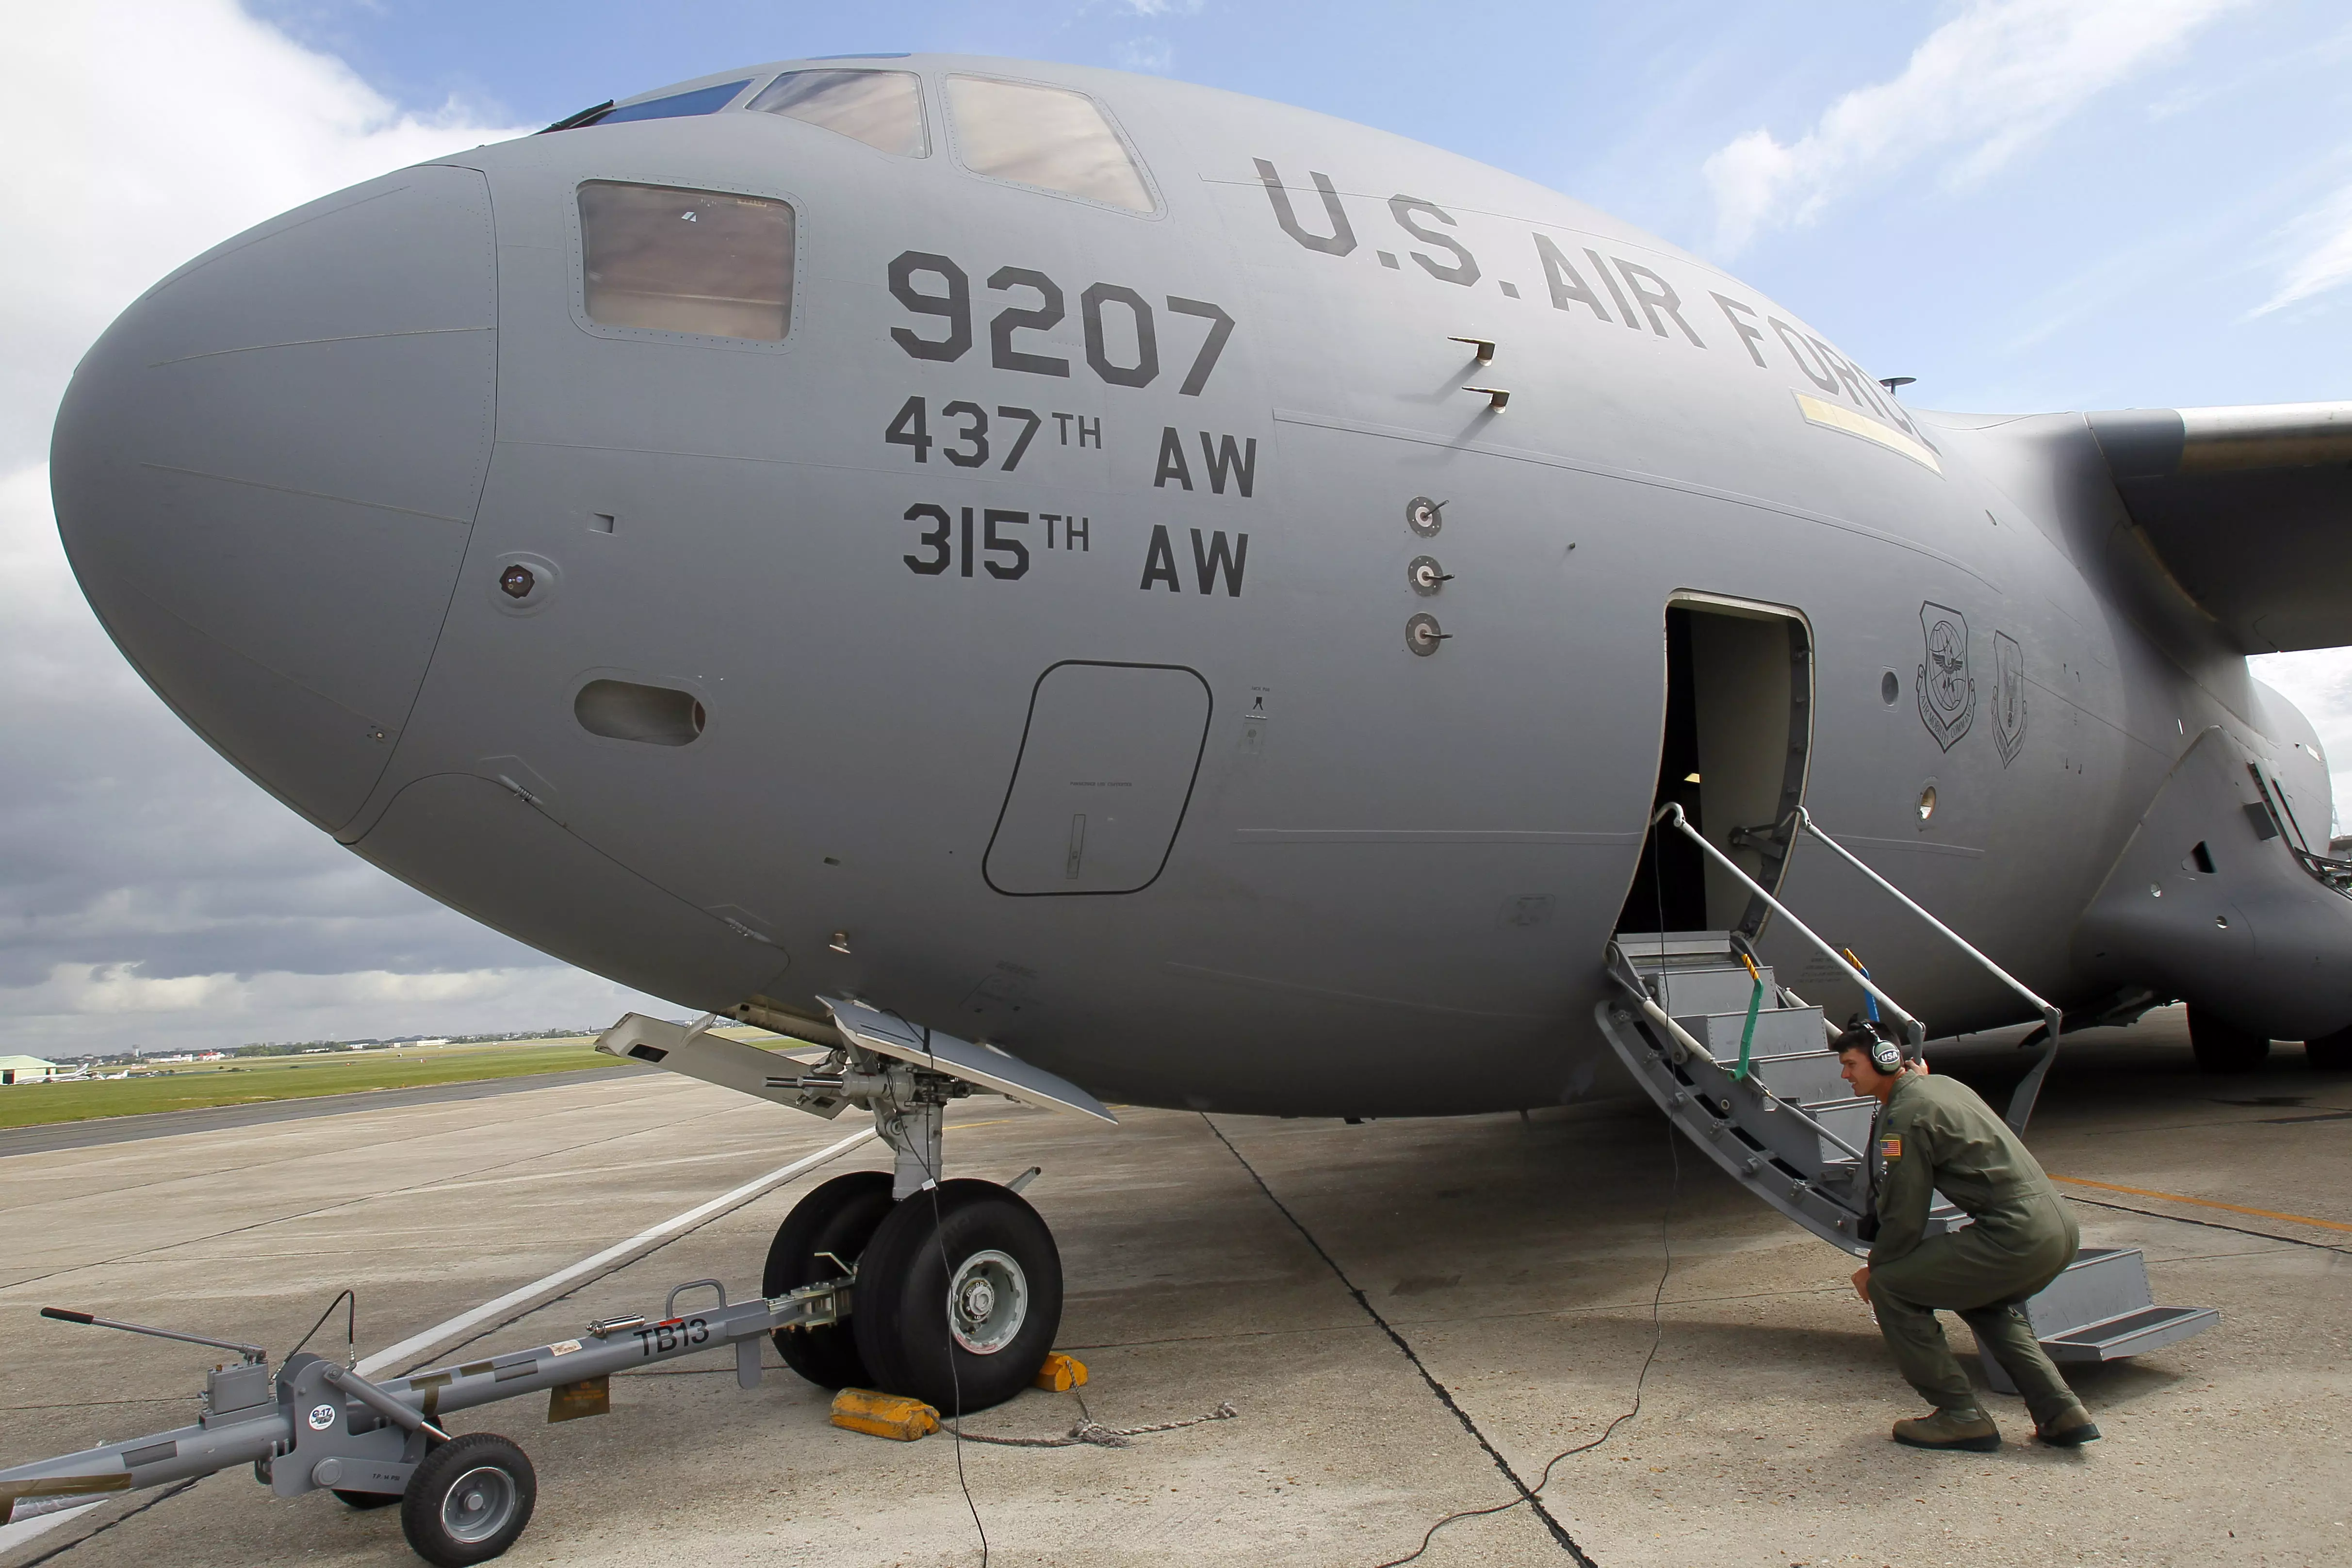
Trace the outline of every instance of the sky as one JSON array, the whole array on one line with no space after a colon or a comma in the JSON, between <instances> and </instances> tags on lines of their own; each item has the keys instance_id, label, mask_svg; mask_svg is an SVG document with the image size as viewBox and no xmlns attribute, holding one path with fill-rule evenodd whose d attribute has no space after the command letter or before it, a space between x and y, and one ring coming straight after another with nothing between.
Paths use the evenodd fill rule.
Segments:
<instances>
[{"instance_id":1,"label":"sky","mask_svg":"<svg viewBox=\"0 0 2352 1568\"><path fill-rule=\"evenodd\" d=\"M1919 378L1909 399L1937 408L2007 412L2319 400L2352 396L2352 17L2339 0L1538 0L1489 5L1244 0L1057 0L861 7L738 0L82 0L15 10L0 74L0 1051L45 1053L606 1024L628 1008L676 1012L493 934L369 868L272 801L176 721L117 655L71 584L48 506L45 451L57 402L78 358L117 311L178 262L289 206L421 158L531 130L588 105L742 63L836 52L957 50L1139 70L1296 103L1424 141L1554 186L1707 257L1808 317L1859 363ZM2257 668L2312 715L2352 793L2352 653L2271 656Z\"/></svg>"}]
</instances>

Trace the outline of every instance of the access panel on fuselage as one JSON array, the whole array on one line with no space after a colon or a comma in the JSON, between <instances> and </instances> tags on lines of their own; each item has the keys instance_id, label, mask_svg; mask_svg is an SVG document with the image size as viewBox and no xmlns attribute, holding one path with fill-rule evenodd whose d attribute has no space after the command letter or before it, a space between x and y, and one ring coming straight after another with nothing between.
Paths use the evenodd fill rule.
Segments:
<instances>
[{"instance_id":1,"label":"access panel on fuselage","mask_svg":"<svg viewBox=\"0 0 2352 1568\"><path fill-rule=\"evenodd\" d=\"M1034 689L1021 751L984 862L984 875L995 891L1015 896L1130 893L1150 885L1167 860L1191 795L1213 706L1208 686L1194 670L1177 667L1068 660L1047 668Z\"/></svg>"}]
</instances>

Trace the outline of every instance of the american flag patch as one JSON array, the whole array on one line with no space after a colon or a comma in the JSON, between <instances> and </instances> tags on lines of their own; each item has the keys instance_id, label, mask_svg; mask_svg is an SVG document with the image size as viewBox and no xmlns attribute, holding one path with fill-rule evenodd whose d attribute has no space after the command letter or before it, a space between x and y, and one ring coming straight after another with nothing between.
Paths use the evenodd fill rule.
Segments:
<instances>
[{"instance_id":1,"label":"american flag patch","mask_svg":"<svg viewBox=\"0 0 2352 1568\"><path fill-rule=\"evenodd\" d=\"M1899 1136L1886 1136L1880 1140L1878 1150L1879 1156L1884 1161L1900 1159L1902 1152L1902 1143Z\"/></svg>"}]
</instances>

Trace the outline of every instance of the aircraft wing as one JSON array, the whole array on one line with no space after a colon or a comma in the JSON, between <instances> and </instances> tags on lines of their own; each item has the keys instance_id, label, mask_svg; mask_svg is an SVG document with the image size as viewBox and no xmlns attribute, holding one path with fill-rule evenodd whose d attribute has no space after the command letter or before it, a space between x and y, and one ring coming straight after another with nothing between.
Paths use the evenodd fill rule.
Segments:
<instances>
[{"instance_id":1,"label":"aircraft wing","mask_svg":"<svg viewBox=\"0 0 2352 1568\"><path fill-rule=\"evenodd\" d=\"M2248 653L2352 645L2352 401L2226 407L2098 412L2084 416L2133 521L2178 584Z\"/></svg>"}]
</instances>

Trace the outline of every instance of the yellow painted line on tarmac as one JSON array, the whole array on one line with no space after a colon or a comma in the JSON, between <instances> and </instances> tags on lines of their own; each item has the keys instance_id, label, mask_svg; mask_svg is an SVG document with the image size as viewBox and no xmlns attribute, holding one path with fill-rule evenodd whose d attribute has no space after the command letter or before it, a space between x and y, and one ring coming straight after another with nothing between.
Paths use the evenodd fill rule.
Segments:
<instances>
[{"instance_id":1,"label":"yellow painted line on tarmac","mask_svg":"<svg viewBox=\"0 0 2352 1568\"><path fill-rule=\"evenodd\" d=\"M2268 1218L2352 1234L2352 1226L2326 1220L2198 1198L2153 1190L2053 1174L2051 1179L2060 1183L2244 1215Z\"/></svg>"}]
</instances>

